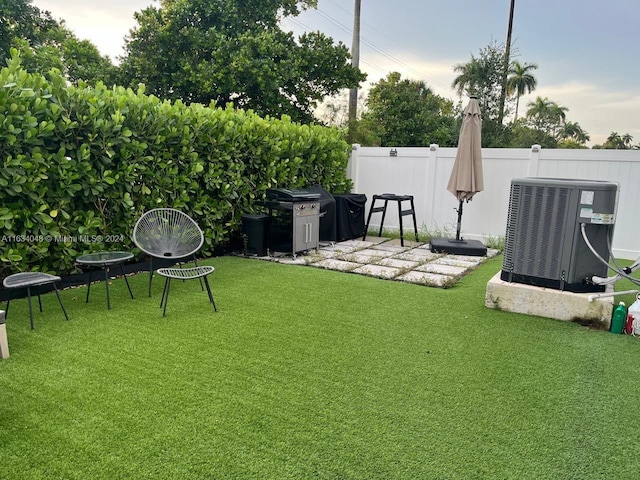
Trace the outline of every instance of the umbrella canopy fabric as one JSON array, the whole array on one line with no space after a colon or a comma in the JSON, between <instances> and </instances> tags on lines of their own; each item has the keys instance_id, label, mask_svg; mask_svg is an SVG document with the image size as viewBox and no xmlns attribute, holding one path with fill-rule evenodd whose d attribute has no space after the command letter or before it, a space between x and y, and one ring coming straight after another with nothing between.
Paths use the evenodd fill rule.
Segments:
<instances>
[{"instance_id":1,"label":"umbrella canopy fabric","mask_svg":"<svg viewBox=\"0 0 640 480\"><path fill-rule=\"evenodd\" d=\"M469 102L463 113L463 120L459 138L458 148L452 172L446 189L460 201L469 201L478 192L484 190L483 179L481 141L481 130L482 124L481 113L477 98L471 97Z\"/></svg>"}]
</instances>

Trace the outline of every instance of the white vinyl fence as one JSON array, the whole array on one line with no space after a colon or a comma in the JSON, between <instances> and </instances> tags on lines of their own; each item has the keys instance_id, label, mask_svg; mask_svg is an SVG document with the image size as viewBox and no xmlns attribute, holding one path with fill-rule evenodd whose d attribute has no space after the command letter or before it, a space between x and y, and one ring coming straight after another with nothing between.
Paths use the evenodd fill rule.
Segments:
<instances>
[{"instance_id":1,"label":"white vinyl fence","mask_svg":"<svg viewBox=\"0 0 640 480\"><path fill-rule=\"evenodd\" d=\"M530 149L504 149L486 148L482 150L483 156L484 190L463 206L462 233L463 238L485 241L489 238L504 237L505 233L511 180L515 178L538 177L610 181L619 184L618 207L612 247L614 256L623 259L636 259L640 254L640 187L640 150L543 149L535 145ZM437 144L426 147L394 147L396 155L392 156L392 149L379 147L362 147L356 144L353 148L347 173L354 183L353 193L365 193L368 200L365 215L369 212L371 200L374 194L391 193L414 196L418 228L437 235L455 236L457 220L458 201L446 188L456 155L457 148L440 148ZM385 227L398 228L397 206L390 204L385 219ZM374 214L371 226L379 226L380 214ZM407 223L404 219L406 233Z\"/></svg>"}]
</instances>

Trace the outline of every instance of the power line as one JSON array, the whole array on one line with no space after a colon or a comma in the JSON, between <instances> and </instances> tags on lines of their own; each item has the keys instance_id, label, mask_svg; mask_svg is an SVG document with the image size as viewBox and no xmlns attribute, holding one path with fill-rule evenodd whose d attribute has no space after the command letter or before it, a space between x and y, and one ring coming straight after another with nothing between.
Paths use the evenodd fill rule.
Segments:
<instances>
[{"instance_id":1,"label":"power line","mask_svg":"<svg viewBox=\"0 0 640 480\"><path fill-rule=\"evenodd\" d=\"M366 59L360 58L360 62L365 64L381 73L387 73L387 69L386 69L368 61ZM306 31L313 31L313 29L301 22L297 19L289 18L286 20L301 28Z\"/></svg>"},{"instance_id":2,"label":"power line","mask_svg":"<svg viewBox=\"0 0 640 480\"><path fill-rule=\"evenodd\" d=\"M386 58L397 64L402 66L409 71L430 82L431 84L436 85L454 94L456 93L450 87L430 78L421 71L418 70L398 57L390 53L367 38L363 36L361 39L363 43ZM351 29L346 26L328 14L318 9L313 10L313 11L345 32L351 34ZM362 22L375 32L387 38L385 35L366 22ZM331 0L328 1L347 13L349 12ZM382 72L386 72L387 70L375 65L376 69ZM374 65L364 60L361 55L360 61L369 65Z\"/></svg>"},{"instance_id":3,"label":"power line","mask_svg":"<svg viewBox=\"0 0 640 480\"><path fill-rule=\"evenodd\" d=\"M374 43L364 39L363 41L367 44L378 51L382 53L389 58L406 67L413 71L415 73L421 76L425 74L424 73L408 65L400 59L391 54L384 52L381 47L376 46ZM383 33L372 25L364 21L362 23L367 26L374 32L392 42L395 41ZM425 78L433 84L437 85L455 94L455 91L451 89L451 87L440 83L436 81L425 76ZM327 0L333 5L347 13L350 13L340 5L332 0Z\"/></svg>"},{"instance_id":4,"label":"power line","mask_svg":"<svg viewBox=\"0 0 640 480\"><path fill-rule=\"evenodd\" d=\"M353 32L349 28L330 16L316 9L317 10L312 10L347 33L350 34ZM382 67L364 59L360 58L361 62L373 68L383 74L388 73L388 69ZM307 31L312 31L312 28L293 18L288 18L287 20L301 27ZM384 52L371 43L364 39L363 42L368 45L384 54ZM414 72L422 77L422 73L414 69ZM393 58L389 58L397 63L399 60ZM412 69L412 67L405 65L407 68Z\"/></svg>"}]
</instances>

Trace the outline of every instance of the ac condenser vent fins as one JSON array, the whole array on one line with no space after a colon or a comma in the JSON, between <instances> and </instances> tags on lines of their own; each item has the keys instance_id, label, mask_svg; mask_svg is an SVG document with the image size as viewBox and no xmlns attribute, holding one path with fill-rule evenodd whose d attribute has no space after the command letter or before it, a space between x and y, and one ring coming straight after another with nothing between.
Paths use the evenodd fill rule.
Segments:
<instances>
[{"instance_id":1,"label":"ac condenser vent fins","mask_svg":"<svg viewBox=\"0 0 640 480\"><path fill-rule=\"evenodd\" d=\"M580 222L590 222L591 218L584 219L584 215L597 219L614 217L617 184L600 181L541 178L527 178L512 180L505 238L503 265L501 276L503 280L577 291L601 291L601 286L586 285L584 280L594 275L606 277L607 269L587 247L580 233ZM604 258L609 258L610 254L607 239L612 232L613 224L599 224L595 220L589 227L590 236L594 238L596 251Z\"/></svg>"}]
</instances>

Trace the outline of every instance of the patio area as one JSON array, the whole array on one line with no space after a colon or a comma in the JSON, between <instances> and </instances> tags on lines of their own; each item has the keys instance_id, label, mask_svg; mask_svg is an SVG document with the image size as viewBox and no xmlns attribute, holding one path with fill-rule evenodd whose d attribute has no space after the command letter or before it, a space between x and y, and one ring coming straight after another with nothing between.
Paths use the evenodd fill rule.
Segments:
<instances>
[{"instance_id":1,"label":"patio area","mask_svg":"<svg viewBox=\"0 0 640 480\"><path fill-rule=\"evenodd\" d=\"M248 256L254 258L293 265L303 265L343 272L347 272L379 278L435 287L450 287L466 274L488 259L498 255L499 251L494 249L488 249L485 257L444 254L431 252L429 244L406 240L403 247L400 240L386 237L367 236L365 240L353 239L333 244L323 243L317 251L311 250L295 257L279 252L264 257Z\"/></svg>"}]
</instances>

